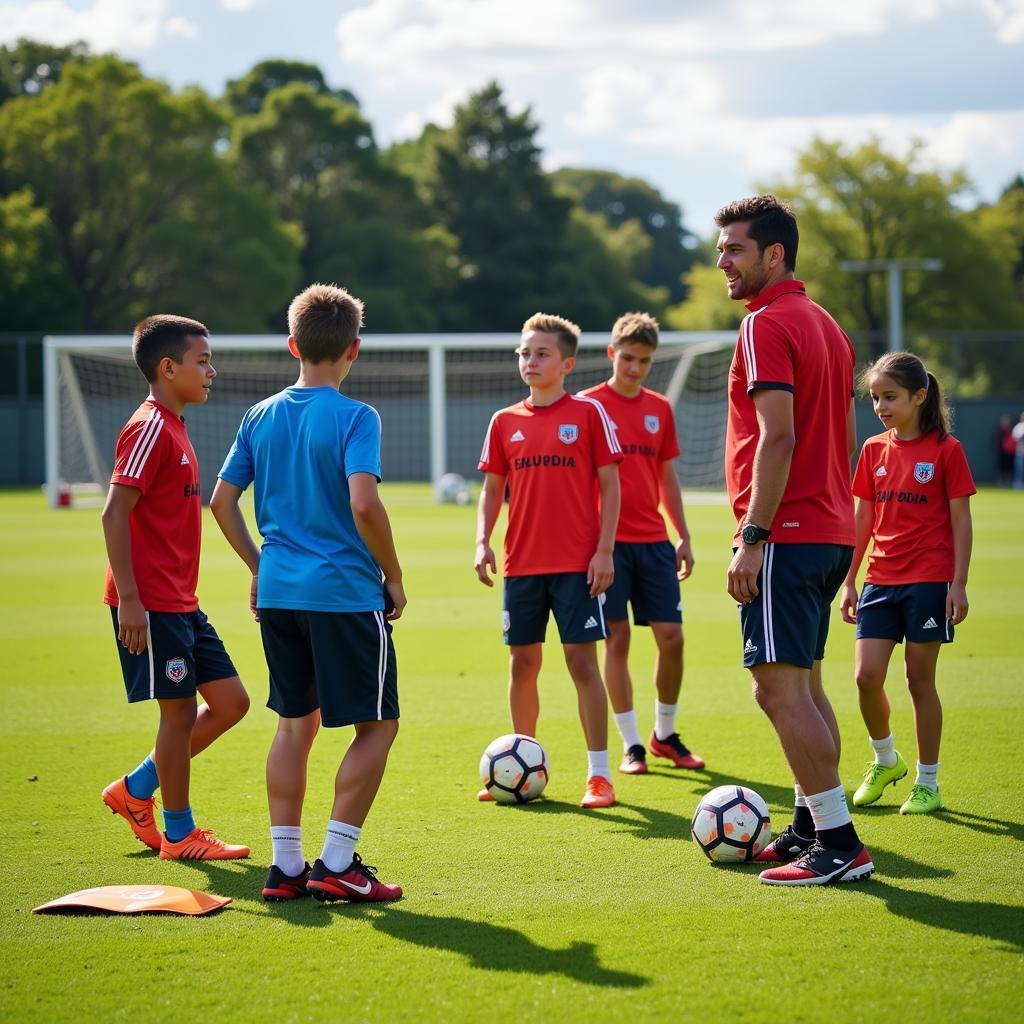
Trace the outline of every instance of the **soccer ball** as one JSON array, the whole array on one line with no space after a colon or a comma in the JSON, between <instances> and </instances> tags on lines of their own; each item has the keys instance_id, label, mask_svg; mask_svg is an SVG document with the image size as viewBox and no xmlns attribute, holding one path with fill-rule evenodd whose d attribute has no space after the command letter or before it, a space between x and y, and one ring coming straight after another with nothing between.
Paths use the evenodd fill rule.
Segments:
<instances>
[{"instance_id":1,"label":"soccer ball","mask_svg":"<svg viewBox=\"0 0 1024 1024\"><path fill-rule=\"evenodd\" d=\"M751 789L736 785L716 787L702 798L694 812L691 824L692 836L710 860L719 863L729 863L749 861L767 846L771 837L769 813L764 800Z\"/></svg>"},{"instance_id":2,"label":"soccer ball","mask_svg":"<svg viewBox=\"0 0 1024 1024\"><path fill-rule=\"evenodd\" d=\"M447 504L468 505L471 500L471 495L467 481L461 475L453 473L445 473L437 483L436 494L437 500L441 503Z\"/></svg>"},{"instance_id":3,"label":"soccer ball","mask_svg":"<svg viewBox=\"0 0 1024 1024\"><path fill-rule=\"evenodd\" d=\"M539 797L547 784L549 772L547 756L537 739L521 734L508 734L495 739L485 750L480 761L480 773L482 784L491 794L496 802L507 804L524 803Z\"/></svg>"}]
</instances>

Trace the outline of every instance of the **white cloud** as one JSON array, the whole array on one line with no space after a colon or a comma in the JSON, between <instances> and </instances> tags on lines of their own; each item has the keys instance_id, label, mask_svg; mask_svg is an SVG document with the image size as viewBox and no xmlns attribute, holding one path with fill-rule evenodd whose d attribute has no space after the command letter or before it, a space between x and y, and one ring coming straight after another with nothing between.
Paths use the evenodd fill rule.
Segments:
<instances>
[{"instance_id":1,"label":"white cloud","mask_svg":"<svg viewBox=\"0 0 1024 1024\"><path fill-rule=\"evenodd\" d=\"M64 0L30 0L22 3L0 2L0 42L12 42L21 37L25 37L61 45L84 39L92 48L102 51L113 50L137 51L152 49L164 35L187 35L195 26L186 19L167 17L168 0L97 0L86 8L74 7Z\"/></svg>"},{"instance_id":2,"label":"white cloud","mask_svg":"<svg viewBox=\"0 0 1024 1024\"><path fill-rule=\"evenodd\" d=\"M195 23L189 19L184 17L176 16L168 19L164 26L165 33L170 37L177 37L187 39L196 39L200 34L199 28Z\"/></svg>"},{"instance_id":3,"label":"white cloud","mask_svg":"<svg viewBox=\"0 0 1024 1024\"><path fill-rule=\"evenodd\" d=\"M264 0L221 0L221 6L226 10L230 12L245 12L264 2Z\"/></svg>"},{"instance_id":4,"label":"white cloud","mask_svg":"<svg viewBox=\"0 0 1024 1024\"><path fill-rule=\"evenodd\" d=\"M996 36L1000 43L1010 45L1024 42L1024 0L978 0L996 27Z\"/></svg>"}]
</instances>

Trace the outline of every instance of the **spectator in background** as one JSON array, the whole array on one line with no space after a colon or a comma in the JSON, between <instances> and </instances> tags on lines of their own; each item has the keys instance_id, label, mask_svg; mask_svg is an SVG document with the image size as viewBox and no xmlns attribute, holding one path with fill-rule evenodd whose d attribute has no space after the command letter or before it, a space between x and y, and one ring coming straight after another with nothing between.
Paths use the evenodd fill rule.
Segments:
<instances>
[{"instance_id":1,"label":"spectator in background","mask_svg":"<svg viewBox=\"0 0 1024 1024\"><path fill-rule=\"evenodd\" d=\"M1016 443L1013 436L1013 426L1012 417L1008 414L1004 414L1000 418L996 434L997 476L997 483L1005 486L1010 484L1013 478Z\"/></svg>"},{"instance_id":2,"label":"spectator in background","mask_svg":"<svg viewBox=\"0 0 1024 1024\"><path fill-rule=\"evenodd\" d=\"M1024 488L1024 411L1022 411L1017 424L1013 427L1012 436L1015 444L1013 487L1018 488Z\"/></svg>"}]
</instances>

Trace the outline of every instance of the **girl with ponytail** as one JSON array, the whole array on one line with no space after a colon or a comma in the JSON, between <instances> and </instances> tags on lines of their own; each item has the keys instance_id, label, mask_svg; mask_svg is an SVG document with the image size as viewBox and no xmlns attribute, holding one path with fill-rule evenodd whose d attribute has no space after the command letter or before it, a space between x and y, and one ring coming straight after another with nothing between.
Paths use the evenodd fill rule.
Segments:
<instances>
[{"instance_id":1,"label":"girl with ponytail","mask_svg":"<svg viewBox=\"0 0 1024 1024\"><path fill-rule=\"evenodd\" d=\"M871 804L909 772L895 745L890 726L890 707L883 687L894 646L905 640L906 677L913 704L917 745L917 780L899 811L903 814L930 813L943 808L937 780L943 712L934 680L940 646L953 640L954 628L967 617L966 585L972 542L969 498L976 490L962 447L950 433L951 423L938 380L915 354L898 352L887 354L868 367L861 380L886 431L865 441L854 474L853 491L856 498L856 547L842 593L841 608L844 621L856 624L856 679L860 706L874 755L852 800L856 807ZM870 541L872 547L862 593L858 597L856 576Z\"/></svg>"}]
</instances>

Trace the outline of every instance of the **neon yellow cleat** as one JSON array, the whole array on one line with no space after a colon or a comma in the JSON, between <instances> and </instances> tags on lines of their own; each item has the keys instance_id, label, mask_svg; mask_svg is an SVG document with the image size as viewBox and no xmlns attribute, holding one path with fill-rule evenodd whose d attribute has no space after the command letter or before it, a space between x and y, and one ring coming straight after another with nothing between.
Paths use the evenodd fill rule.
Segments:
<instances>
[{"instance_id":1,"label":"neon yellow cleat","mask_svg":"<svg viewBox=\"0 0 1024 1024\"><path fill-rule=\"evenodd\" d=\"M904 760L897 751L897 760L895 765L887 767L873 761L865 769L863 780L853 796L853 806L867 806L877 801L883 794L884 789L889 785L893 785L907 775L908 769Z\"/></svg>"},{"instance_id":2,"label":"neon yellow cleat","mask_svg":"<svg viewBox=\"0 0 1024 1024\"><path fill-rule=\"evenodd\" d=\"M915 784L908 798L900 808L900 814L924 814L936 812L943 808L943 803L939 792L921 784Z\"/></svg>"}]
</instances>

